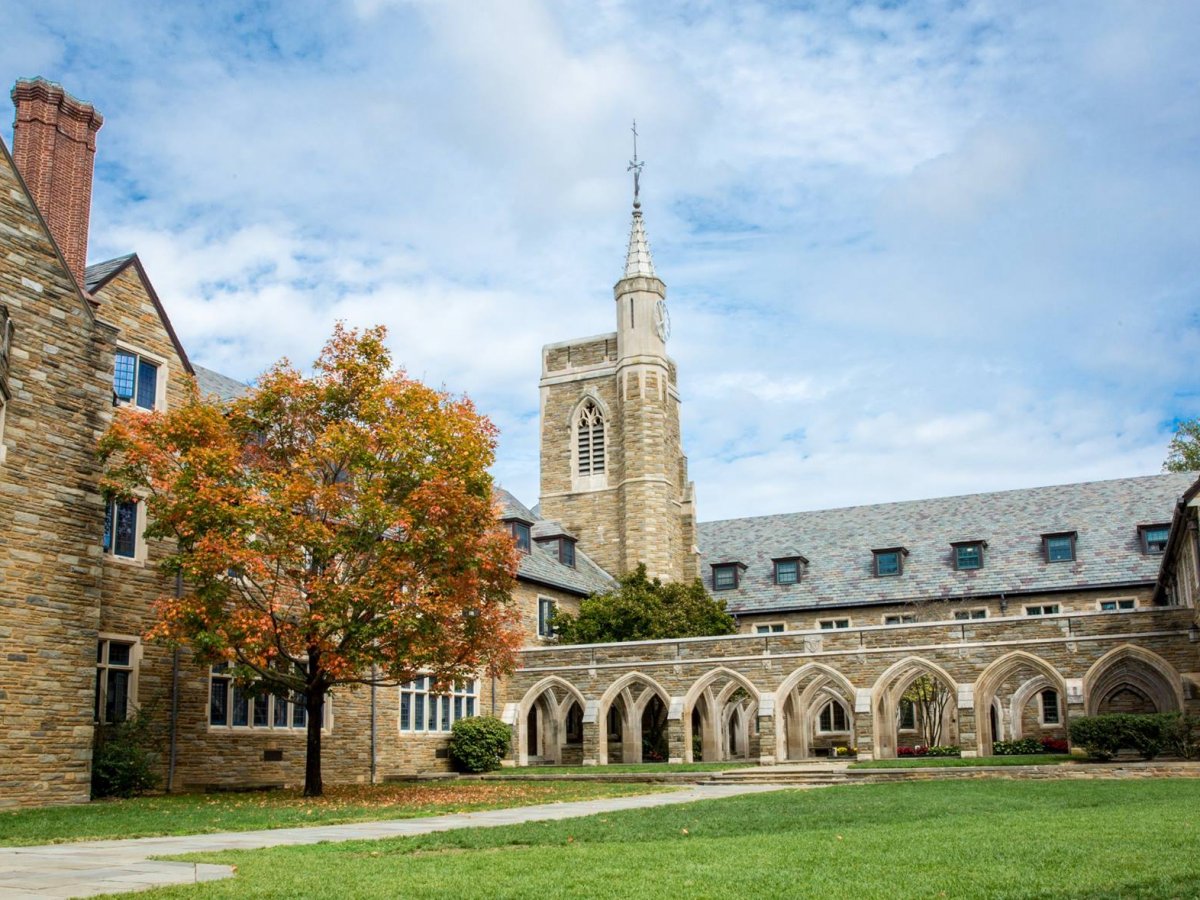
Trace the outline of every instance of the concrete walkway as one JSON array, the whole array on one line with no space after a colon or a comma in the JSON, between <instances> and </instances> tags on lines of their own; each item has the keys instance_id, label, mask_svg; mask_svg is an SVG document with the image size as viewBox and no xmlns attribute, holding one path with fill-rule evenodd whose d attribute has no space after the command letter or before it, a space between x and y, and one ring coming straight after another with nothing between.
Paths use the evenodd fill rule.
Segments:
<instances>
[{"instance_id":1,"label":"concrete walkway","mask_svg":"<svg viewBox=\"0 0 1200 900\"><path fill-rule=\"evenodd\" d=\"M155 861L147 857L192 853L419 835L466 827L493 827L535 821L557 820L628 809L639 809L777 790L783 786L767 784L732 784L728 785L699 785L674 792L520 807L423 818L260 831L232 832L189 836L96 841L0 849L0 897L10 900L80 897L221 879L233 875L231 866Z\"/></svg>"}]
</instances>

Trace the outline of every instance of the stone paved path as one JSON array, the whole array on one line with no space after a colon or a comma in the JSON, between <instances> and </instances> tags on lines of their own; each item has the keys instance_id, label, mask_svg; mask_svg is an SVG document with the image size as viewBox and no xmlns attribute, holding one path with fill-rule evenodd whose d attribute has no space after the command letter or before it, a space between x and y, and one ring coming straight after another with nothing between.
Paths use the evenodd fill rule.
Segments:
<instances>
[{"instance_id":1,"label":"stone paved path","mask_svg":"<svg viewBox=\"0 0 1200 900\"><path fill-rule=\"evenodd\" d=\"M0 848L0 896L6 900L24 900L80 897L221 879L233 874L229 866L151 860L147 857L210 851L252 849L284 845L385 838L432 833L465 827L492 827L534 821L557 820L619 810L645 808L782 789L780 784L733 784L729 785L699 785L672 792L511 808L413 819L188 836L95 841L14 848Z\"/></svg>"}]
</instances>

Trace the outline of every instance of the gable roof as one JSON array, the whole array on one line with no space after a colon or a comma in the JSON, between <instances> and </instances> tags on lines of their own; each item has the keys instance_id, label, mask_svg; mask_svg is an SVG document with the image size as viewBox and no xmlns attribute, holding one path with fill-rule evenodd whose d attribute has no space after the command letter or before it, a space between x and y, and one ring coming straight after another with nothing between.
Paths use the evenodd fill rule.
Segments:
<instances>
[{"instance_id":1,"label":"gable roof","mask_svg":"<svg viewBox=\"0 0 1200 900\"><path fill-rule=\"evenodd\" d=\"M203 366L193 363L193 368L199 390L202 397L214 397L220 400L225 401L236 399L246 393L248 389L248 385L233 378L222 374Z\"/></svg>"},{"instance_id":2,"label":"gable roof","mask_svg":"<svg viewBox=\"0 0 1200 900\"><path fill-rule=\"evenodd\" d=\"M186 371L190 374L195 374L193 367L153 286L137 254L133 253L88 266L85 271L85 281L88 291L94 296L128 267L133 266L147 292L166 331Z\"/></svg>"},{"instance_id":3,"label":"gable roof","mask_svg":"<svg viewBox=\"0 0 1200 900\"><path fill-rule=\"evenodd\" d=\"M530 552L520 554L518 577L524 580L552 587L582 596L611 590L616 584L615 580L580 549L576 548L575 567L568 566L560 562L554 548L540 543L534 540ZM532 524L534 530L547 521L541 519L506 490L496 487L494 494L502 519L515 518Z\"/></svg>"},{"instance_id":4,"label":"gable roof","mask_svg":"<svg viewBox=\"0 0 1200 900\"><path fill-rule=\"evenodd\" d=\"M1143 553L1137 526L1170 522L1176 502L1195 480L1194 473L1160 475L702 523L697 526L706 582L711 589L711 563L739 562L747 566L734 590L721 591L731 612L739 614L1068 590L1154 584L1161 558ZM1077 532L1075 562L1045 563L1041 535L1057 532ZM983 569L956 572L951 556L952 541L986 540ZM774 585L772 560L797 553L810 560L798 585ZM901 576L875 577L872 549L907 548Z\"/></svg>"}]
</instances>

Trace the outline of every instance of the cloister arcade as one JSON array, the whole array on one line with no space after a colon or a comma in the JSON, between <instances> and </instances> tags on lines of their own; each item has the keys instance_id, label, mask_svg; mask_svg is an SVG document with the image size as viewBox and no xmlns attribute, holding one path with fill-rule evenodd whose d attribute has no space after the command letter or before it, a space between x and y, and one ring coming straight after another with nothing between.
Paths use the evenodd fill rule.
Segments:
<instances>
[{"instance_id":1,"label":"cloister arcade","mask_svg":"<svg viewBox=\"0 0 1200 900\"><path fill-rule=\"evenodd\" d=\"M590 764L743 760L770 763L832 755L840 748L856 749L860 757L891 758L907 746L933 742L960 747L964 755L992 755L994 742L1025 737L1066 739L1071 718L1101 712L1200 711L1200 655L1191 641L1164 640L1165 632L1147 617L1144 624L1157 629L1157 647L1125 640L1080 640L1085 623L1073 622L1067 640L1047 642L1045 638L1003 641L872 649L862 635L857 651L842 652L828 637L822 645L802 635L745 636L590 647L561 647L523 653L524 666L510 682L505 715L514 729L512 764L565 763ZM924 689L929 700L912 701Z\"/></svg>"}]
</instances>

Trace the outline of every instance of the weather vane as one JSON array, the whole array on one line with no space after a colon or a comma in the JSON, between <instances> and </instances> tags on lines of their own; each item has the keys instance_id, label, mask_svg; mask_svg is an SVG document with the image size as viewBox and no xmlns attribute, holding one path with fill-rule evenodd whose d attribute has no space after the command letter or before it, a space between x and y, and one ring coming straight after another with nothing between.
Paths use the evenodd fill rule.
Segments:
<instances>
[{"instance_id":1,"label":"weather vane","mask_svg":"<svg viewBox=\"0 0 1200 900\"><path fill-rule=\"evenodd\" d=\"M627 167L627 171L632 171L634 178L634 201L633 205L635 209L640 208L639 191L640 193L640 174L645 162L639 161L637 155L637 141L636 118L632 125L633 143L633 157Z\"/></svg>"}]
</instances>

